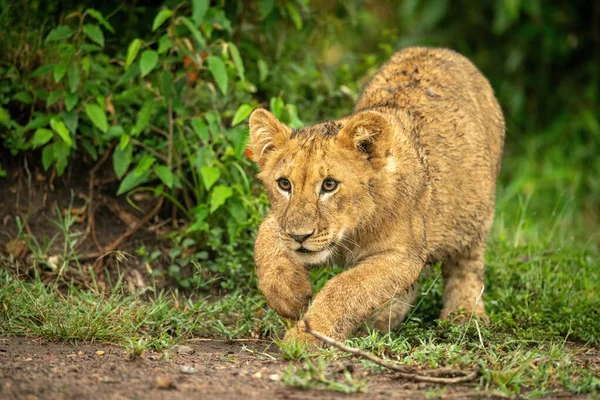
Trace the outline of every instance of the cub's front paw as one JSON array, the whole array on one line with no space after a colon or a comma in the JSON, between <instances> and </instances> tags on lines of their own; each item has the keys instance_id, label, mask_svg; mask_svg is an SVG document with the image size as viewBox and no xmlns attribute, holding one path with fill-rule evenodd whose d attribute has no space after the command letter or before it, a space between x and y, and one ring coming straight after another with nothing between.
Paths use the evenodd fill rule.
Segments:
<instances>
[{"instance_id":1,"label":"cub's front paw","mask_svg":"<svg viewBox=\"0 0 600 400\"><path fill-rule=\"evenodd\" d=\"M289 346L301 346L313 350L321 346L322 346L322 342L310 334L306 332L306 327L304 321L300 321L293 327L287 330L283 340L284 345Z\"/></svg>"},{"instance_id":2,"label":"cub's front paw","mask_svg":"<svg viewBox=\"0 0 600 400\"><path fill-rule=\"evenodd\" d=\"M303 313L308 307L309 303L312 298L312 287L310 281L296 281L294 285L286 285L282 282L276 282L269 285L260 285L269 306L273 309L280 315L285 318L296 320L300 319Z\"/></svg>"}]
</instances>

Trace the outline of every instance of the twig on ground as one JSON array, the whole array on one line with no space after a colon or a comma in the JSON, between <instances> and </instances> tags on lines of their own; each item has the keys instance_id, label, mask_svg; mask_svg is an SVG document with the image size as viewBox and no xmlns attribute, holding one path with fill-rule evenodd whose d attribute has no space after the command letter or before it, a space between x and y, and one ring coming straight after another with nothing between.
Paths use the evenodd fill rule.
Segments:
<instances>
[{"instance_id":1,"label":"twig on ground","mask_svg":"<svg viewBox=\"0 0 600 400\"><path fill-rule=\"evenodd\" d=\"M468 382L476 378L479 374L479 369L475 369L467 372L462 370L456 369L445 368L426 370L416 370L412 368L391 363L359 349L347 346L342 343L319 332L312 330L308 320L304 320L306 328L306 332L327 344L354 355L360 357L367 359L385 368L393 370L397 372L401 378L416 381L432 383L451 384L463 383ZM446 377L453 375L455 377Z\"/></svg>"},{"instance_id":2,"label":"twig on ground","mask_svg":"<svg viewBox=\"0 0 600 400\"><path fill-rule=\"evenodd\" d=\"M133 214L122 209L121 208L117 200L105 196L101 196L103 203L129 228L135 226L140 220Z\"/></svg>"},{"instance_id":3,"label":"twig on ground","mask_svg":"<svg viewBox=\"0 0 600 400\"><path fill-rule=\"evenodd\" d=\"M202 338L192 338L190 339L186 339L186 342L222 342L226 343L233 342L262 342L269 343L273 342L271 340L259 339L248 338L234 339L224 339Z\"/></svg>"},{"instance_id":4,"label":"twig on ground","mask_svg":"<svg viewBox=\"0 0 600 400\"><path fill-rule=\"evenodd\" d=\"M137 222L134 226L130 228L123 234L118 238L110 244L101 252L94 253L83 256L82 258L87 259L102 257L104 254L109 253L116 250L123 242L125 240L139 230L143 226L159 212L164 200L164 197L160 197L157 202L153 209L143 218Z\"/></svg>"}]
</instances>

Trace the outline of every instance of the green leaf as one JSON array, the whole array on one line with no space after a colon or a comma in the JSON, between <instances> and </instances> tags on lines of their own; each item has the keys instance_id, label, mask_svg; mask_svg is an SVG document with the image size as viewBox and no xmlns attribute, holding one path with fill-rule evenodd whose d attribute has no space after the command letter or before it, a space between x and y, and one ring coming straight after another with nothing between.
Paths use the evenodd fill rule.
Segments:
<instances>
[{"instance_id":1,"label":"green leaf","mask_svg":"<svg viewBox=\"0 0 600 400\"><path fill-rule=\"evenodd\" d=\"M70 132L64 122L58 117L54 117L50 119L50 124L53 130L62 138L64 142L68 147L72 147L73 144Z\"/></svg>"},{"instance_id":2,"label":"green leaf","mask_svg":"<svg viewBox=\"0 0 600 400\"><path fill-rule=\"evenodd\" d=\"M101 13L94 9L87 9L86 12L87 14L96 20L101 24L103 25L105 29L112 33L116 33L115 32L113 28L109 22L105 19Z\"/></svg>"},{"instance_id":3,"label":"green leaf","mask_svg":"<svg viewBox=\"0 0 600 400\"><path fill-rule=\"evenodd\" d=\"M133 170L122 180L117 192L117 196L127 192L143 183L147 182L150 176L150 170L142 174L138 175Z\"/></svg>"},{"instance_id":4,"label":"green leaf","mask_svg":"<svg viewBox=\"0 0 600 400\"><path fill-rule=\"evenodd\" d=\"M196 26L199 26L203 21L206 13L209 7L210 0L192 0L192 17L194 22Z\"/></svg>"},{"instance_id":5,"label":"green leaf","mask_svg":"<svg viewBox=\"0 0 600 400\"><path fill-rule=\"evenodd\" d=\"M228 83L228 77L225 65L221 58L214 56L207 57L207 61L209 69L219 88L223 95L227 95Z\"/></svg>"},{"instance_id":6,"label":"green leaf","mask_svg":"<svg viewBox=\"0 0 600 400\"><path fill-rule=\"evenodd\" d=\"M39 147L45 144L50 141L50 140L53 136L53 132L51 130L43 128L39 128L41 129L37 129L31 141L32 146L35 148Z\"/></svg>"},{"instance_id":7,"label":"green leaf","mask_svg":"<svg viewBox=\"0 0 600 400\"><path fill-rule=\"evenodd\" d=\"M152 165L154 164L155 160L151 155L147 154L146 153L138 163L135 169L136 174L139 175L149 170Z\"/></svg>"},{"instance_id":8,"label":"green leaf","mask_svg":"<svg viewBox=\"0 0 600 400\"><path fill-rule=\"evenodd\" d=\"M55 28L51 31L50 32L46 38L46 42L55 41L62 41L70 38L75 32L73 29L67 26L63 25L59 25L59 26Z\"/></svg>"},{"instance_id":9,"label":"green leaf","mask_svg":"<svg viewBox=\"0 0 600 400\"><path fill-rule=\"evenodd\" d=\"M67 92L66 94L65 92L64 98L65 106L67 111L71 111L75 106L79 100L78 96L72 93Z\"/></svg>"},{"instance_id":10,"label":"green leaf","mask_svg":"<svg viewBox=\"0 0 600 400\"><path fill-rule=\"evenodd\" d=\"M289 2L285 4L289 17L291 18L295 25L299 31L302 27L302 19L296 7L293 3Z\"/></svg>"},{"instance_id":11,"label":"green leaf","mask_svg":"<svg viewBox=\"0 0 600 400\"><path fill-rule=\"evenodd\" d=\"M142 77L146 76L146 75L152 71L156 65L158 60L158 55L155 51L151 50L147 50L142 53L140 60L140 72Z\"/></svg>"},{"instance_id":12,"label":"green leaf","mask_svg":"<svg viewBox=\"0 0 600 400\"><path fill-rule=\"evenodd\" d=\"M208 142L209 138L209 134L208 127L202 118L196 117L191 120L192 127L196 133L204 142Z\"/></svg>"},{"instance_id":13,"label":"green leaf","mask_svg":"<svg viewBox=\"0 0 600 400\"><path fill-rule=\"evenodd\" d=\"M30 76L32 78L36 78L44 75L54 70L54 64L47 64L39 67L35 70L34 70Z\"/></svg>"},{"instance_id":14,"label":"green leaf","mask_svg":"<svg viewBox=\"0 0 600 400\"><path fill-rule=\"evenodd\" d=\"M37 112L35 118L28 123L24 128L25 131L29 130L41 128L45 127L48 125L50 118L51 117L45 114L37 114ZM0 106L0 117L2 113L2 108ZM0 118L0 122L2 122L2 118Z\"/></svg>"},{"instance_id":15,"label":"green leaf","mask_svg":"<svg viewBox=\"0 0 600 400\"><path fill-rule=\"evenodd\" d=\"M172 44L167 34L163 34L159 39L158 44L158 51L157 49L158 54L162 54L168 51Z\"/></svg>"},{"instance_id":16,"label":"green leaf","mask_svg":"<svg viewBox=\"0 0 600 400\"><path fill-rule=\"evenodd\" d=\"M142 42L141 40L136 38L130 44L128 48L126 57L125 66L125 70L129 69L129 68L133 62L134 62L141 47Z\"/></svg>"},{"instance_id":17,"label":"green leaf","mask_svg":"<svg viewBox=\"0 0 600 400\"><path fill-rule=\"evenodd\" d=\"M99 106L95 104L88 104L85 109L86 114L90 119L94 125L104 133L106 133L108 129L107 117L104 109Z\"/></svg>"},{"instance_id":18,"label":"green leaf","mask_svg":"<svg viewBox=\"0 0 600 400\"><path fill-rule=\"evenodd\" d=\"M240 131L235 131L235 133L231 139L231 143L233 147L234 153L236 158L241 158L244 153L247 147L249 136L249 132L247 128Z\"/></svg>"},{"instance_id":19,"label":"green leaf","mask_svg":"<svg viewBox=\"0 0 600 400\"><path fill-rule=\"evenodd\" d=\"M123 135L124 136L127 136L122 126L120 125L112 125L110 126L109 126L108 130L105 136L106 140L121 139Z\"/></svg>"},{"instance_id":20,"label":"green leaf","mask_svg":"<svg viewBox=\"0 0 600 400\"><path fill-rule=\"evenodd\" d=\"M90 155L95 162L99 156L95 147L91 142L91 141L87 139L83 139L82 141L82 145Z\"/></svg>"},{"instance_id":21,"label":"green leaf","mask_svg":"<svg viewBox=\"0 0 600 400\"><path fill-rule=\"evenodd\" d=\"M65 75L67 70L67 66L65 62L60 62L54 66L53 72L53 76L55 83L58 83Z\"/></svg>"},{"instance_id":22,"label":"green leaf","mask_svg":"<svg viewBox=\"0 0 600 400\"><path fill-rule=\"evenodd\" d=\"M232 126L234 126L238 124L247 118L251 113L253 109L250 105L246 104L242 104L237 110L235 114L232 122Z\"/></svg>"},{"instance_id":23,"label":"green leaf","mask_svg":"<svg viewBox=\"0 0 600 400\"><path fill-rule=\"evenodd\" d=\"M136 122L130 133L133 136L137 136L142 133L149 123L153 112L154 112L156 104L153 99L145 101L136 117Z\"/></svg>"},{"instance_id":24,"label":"green leaf","mask_svg":"<svg viewBox=\"0 0 600 400\"><path fill-rule=\"evenodd\" d=\"M152 30L153 32L157 30L165 21L173 15L173 11L169 9L162 9L156 16L154 19L152 26Z\"/></svg>"},{"instance_id":25,"label":"green leaf","mask_svg":"<svg viewBox=\"0 0 600 400\"><path fill-rule=\"evenodd\" d=\"M44 171L48 171L54 160L54 152L53 145L49 145L44 147L42 151L42 165L44 169Z\"/></svg>"},{"instance_id":26,"label":"green leaf","mask_svg":"<svg viewBox=\"0 0 600 400\"><path fill-rule=\"evenodd\" d=\"M229 207L228 209L230 214L235 220L238 224L244 224L246 221L248 216L240 200L236 199L232 199L232 201L230 201Z\"/></svg>"},{"instance_id":27,"label":"green leaf","mask_svg":"<svg viewBox=\"0 0 600 400\"><path fill-rule=\"evenodd\" d=\"M96 97L96 101L99 106L103 109L105 109L106 105L106 99L105 97L101 95L97 95Z\"/></svg>"},{"instance_id":28,"label":"green leaf","mask_svg":"<svg viewBox=\"0 0 600 400\"><path fill-rule=\"evenodd\" d=\"M99 45L103 47L104 47L104 36L102 31L97 25L91 24L84 24L83 27L83 31L86 36Z\"/></svg>"},{"instance_id":29,"label":"green leaf","mask_svg":"<svg viewBox=\"0 0 600 400\"><path fill-rule=\"evenodd\" d=\"M170 71L165 69L161 72L160 79L160 92L166 100L170 100L172 96L173 86L173 77Z\"/></svg>"},{"instance_id":30,"label":"green leaf","mask_svg":"<svg viewBox=\"0 0 600 400\"><path fill-rule=\"evenodd\" d=\"M69 87L71 93L75 92L80 82L81 77L79 69L73 64L71 64L68 69L68 74L67 72L68 77Z\"/></svg>"},{"instance_id":31,"label":"green leaf","mask_svg":"<svg viewBox=\"0 0 600 400\"><path fill-rule=\"evenodd\" d=\"M56 171L58 176L62 175L65 169L68 164L68 159L70 151L69 152L69 147L66 142L56 141L52 144L54 156L54 160L56 161Z\"/></svg>"},{"instance_id":32,"label":"green leaf","mask_svg":"<svg viewBox=\"0 0 600 400\"><path fill-rule=\"evenodd\" d=\"M78 125L78 114L72 111L68 112L63 112L62 114L62 118L65 124L73 135L76 133Z\"/></svg>"},{"instance_id":33,"label":"green leaf","mask_svg":"<svg viewBox=\"0 0 600 400\"><path fill-rule=\"evenodd\" d=\"M127 145L124 150L120 146L116 146L115 150L113 154L113 168L116 175L120 180L122 178L129 168L132 161L133 145Z\"/></svg>"},{"instance_id":34,"label":"green leaf","mask_svg":"<svg viewBox=\"0 0 600 400\"><path fill-rule=\"evenodd\" d=\"M82 68L83 73L84 71L85 76L89 76L91 64L90 57L88 56L82 58L81 62Z\"/></svg>"},{"instance_id":35,"label":"green leaf","mask_svg":"<svg viewBox=\"0 0 600 400\"><path fill-rule=\"evenodd\" d=\"M173 174L167 166L162 165L158 165L153 168L160 179L168 188L172 188L175 180L175 178Z\"/></svg>"},{"instance_id":36,"label":"green leaf","mask_svg":"<svg viewBox=\"0 0 600 400\"><path fill-rule=\"evenodd\" d=\"M33 98L29 93L25 91L23 91L16 93L13 97L13 99L17 100L26 104L30 104L33 102Z\"/></svg>"},{"instance_id":37,"label":"green leaf","mask_svg":"<svg viewBox=\"0 0 600 400\"><path fill-rule=\"evenodd\" d=\"M237 47L234 43L230 42L229 45L229 50L235 66L238 73L239 78L243 81L245 80L245 70L242 59L240 55L239 49Z\"/></svg>"},{"instance_id":38,"label":"green leaf","mask_svg":"<svg viewBox=\"0 0 600 400\"><path fill-rule=\"evenodd\" d=\"M201 175L206 189L209 190L217 182L221 175L220 169L216 167L202 167L200 170Z\"/></svg>"},{"instance_id":39,"label":"green leaf","mask_svg":"<svg viewBox=\"0 0 600 400\"><path fill-rule=\"evenodd\" d=\"M201 50L206 47L206 43L200 32L197 28L188 18L184 17L179 17L179 21L185 25L192 35L200 47L200 48L196 50Z\"/></svg>"},{"instance_id":40,"label":"green leaf","mask_svg":"<svg viewBox=\"0 0 600 400\"><path fill-rule=\"evenodd\" d=\"M125 83L129 82L131 79L139 74L139 66L138 64L134 64L131 68L127 69L124 74L120 77L116 84L118 86L117 87L122 85ZM123 92L130 92L134 91L139 90L139 88L135 86L131 86L133 87L129 89L127 89ZM114 97L118 97L122 95L121 94L118 94Z\"/></svg>"},{"instance_id":41,"label":"green leaf","mask_svg":"<svg viewBox=\"0 0 600 400\"><path fill-rule=\"evenodd\" d=\"M503 6L505 11L511 22L516 21L519 16L521 4L521 0L503 0Z\"/></svg>"},{"instance_id":42,"label":"green leaf","mask_svg":"<svg viewBox=\"0 0 600 400\"><path fill-rule=\"evenodd\" d=\"M11 121L11 117L9 112L7 110L0 106L0 124L5 125L3 126L8 126L9 122Z\"/></svg>"},{"instance_id":43,"label":"green leaf","mask_svg":"<svg viewBox=\"0 0 600 400\"><path fill-rule=\"evenodd\" d=\"M121 150L125 150L127 146L130 142L131 137L129 135L123 134L123 132L120 133L119 142L119 147Z\"/></svg>"},{"instance_id":44,"label":"green leaf","mask_svg":"<svg viewBox=\"0 0 600 400\"><path fill-rule=\"evenodd\" d=\"M60 90L55 90L57 91L50 92L46 101L46 107L49 107L56 103L61 97L62 95L62 91Z\"/></svg>"},{"instance_id":45,"label":"green leaf","mask_svg":"<svg viewBox=\"0 0 600 400\"><path fill-rule=\"evenodd\" d=\"M275 0L259 0L259 11L261 19L265 19L272 11L275 5Z\"/></svg>"},{"instance_id":46,"label":"green leaf","mask_svg":"<svg viewBox=\"0 0 600 400\"><path fill-rule=\"evenodd\" d=\"M304 124L299 118L297 113L297 109L296 105L292 104L287 104L286 107L290 120L289 126L294 129L296 129L300 128L304 126Z\"/></svg>"},{"instance_id":47,"label":"green leaf","mask_svg":"<svg viewBox=\"0 0 600 400\"><path fill-rule=\"evenodd\" d=\"M270 100L270 108L271 112L275 115L275 117L281 120L283 117L282 112L283 114L284 104L283 100L279 97L275 98L276 97L272 97Z\"/></svg>"},{"instance_id":48,"label":"green leaf","mask_svg":"<svg viewBox=\"0 0 600 400\"><path fill-rule=\"evenodd\" d=\"M269 74L269 69L267 64L263 59L259 59L257 63L257 64L259 71L259 81L263 83Z\"/></svg>"},{"instance_id":49,"label":"green leaf","mask_svg":"<svg viewBox=\"0 0 600 400\"><path fill-rule=\"evenodd\" d=\"M222 185L217 185L211 193L210 202L210 212L212 213L225 203L227 199L233 195L233 189L230 187Z\"/></svg>"}]
</instances>

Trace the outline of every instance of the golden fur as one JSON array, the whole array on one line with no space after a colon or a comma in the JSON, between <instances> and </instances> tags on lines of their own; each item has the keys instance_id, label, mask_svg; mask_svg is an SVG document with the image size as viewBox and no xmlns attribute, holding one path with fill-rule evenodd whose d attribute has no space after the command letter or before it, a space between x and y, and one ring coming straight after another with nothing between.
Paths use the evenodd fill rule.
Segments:
<instances>
[{"instance_id":1,"label":"golden fur","mask_svg":"<svg viewBox=\"0 0 600 400\"><path fill-rule=\"evenodd\" d=\"M393 328L401 322L415 296L414 286L424 266L441 260L445 285L441 318L459 310L486 319L482 297L485 239L493 219L495 187L503 145L505 128L502 112L486 79L466 58L450 50L414 47L397 52L379 71L365 88L352 114L336 121L328 121L297 130L290 129L264 109L255 110L250 119L250 147L271 203L271 212L261 224L255 246L255 259L259 285L270 306L285 318L299 319L303 313L314 329L340 340L346 339L360 322L369 320L380 329ZM325 263L345 265L348 269L329 280L314 299L307 267ZM314 340L304 330L301 322L287 332L286 339Z\"/></svg>"}]
</instances>

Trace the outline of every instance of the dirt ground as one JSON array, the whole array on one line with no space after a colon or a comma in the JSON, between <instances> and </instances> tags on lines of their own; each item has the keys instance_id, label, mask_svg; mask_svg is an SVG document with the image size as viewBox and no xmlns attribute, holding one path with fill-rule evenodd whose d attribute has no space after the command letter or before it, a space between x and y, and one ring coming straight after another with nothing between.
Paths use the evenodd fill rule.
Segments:
<instances>
[{"instance_id":1,"label":"dirt ground","mask_svg":"<svg viewBox=\"0 0 600 400\"><path fill-rule=\"evenodd\" d=\"M147 193L141 193L131 198L139 209L130 205L124 195L116 199L109 194L115 194L117 182L111 182L95 189L92 204L94 211L93 234L86 232L90 225L88 209L89 177L85 166L72 167L76 172L67 171L65 179L55 179L51 190L47 177L37 168L33 168L29 175L13 165L7 167L9 177L0 182L0 253L11 257L15 262L8 263L0 257L0 268L15 270L17 265L20 275L33 276L33 266L36 265L44 281L55 281L57 272L52 268L52 258L58 264L64 257L64 236L60 222L68 213L74 221L69 230L72 239L77 238L76 251L84 271L93 266L100 286L106 286L108 281L115 281L120 273L131 282L150 279L141 257L134 256L139 248L144 247L149 255L156 249L162 254L152 265L161 269L169 265L168 251L171 242L163 239L173 228L172 208L164 206L159 214L144 224L118 246L118 250L128 255L125 261L119 263L120 270L107 268L111 276L107 279L105 266L112 261L112 257L98 257L95 253L106 254L104 250L139 222L152 208L156 200ZM90 284L90 277L74 275L67 269L65 280L84 286ZM151 279L159 290L175 283L171 278L158 275ZM28 246L24 240L20 239L17 219L21 220L23 233L37 240ZM114 177L105 168L97 173L97 179L109 181ZM32 248L41 253L42 262L35 263Z\"/></svg>"},{"instance_id":2,"label":"dirt ground","mask_svg":"<svg viewBox=\"0 0 600 400\"><path fill-rule=\"evenodd\" d=\"M70 345L29 338L0 338L0 398L5 399L197 399L329 399L349 398L376 399L403 398L410 399L433 398L501 398L489 393L476 392L472 386L455 386L447 387L425 384L418 384L395 378L394 373L378 373L367 377L365 371L357 367L353 368L353 376L368 378L367 393L353 394L314 390L303 390L287 386L280 381L289 362L283 361L268 349L264 351L269 342L254 342L192 341L185 344L193 350L193 354L183 354L178 348L167 355L163 353L145 353L140 359L130 360L125 349L109 345ZM244 346L255 351L244 350Z\"/></svg>"}]
</instances>

